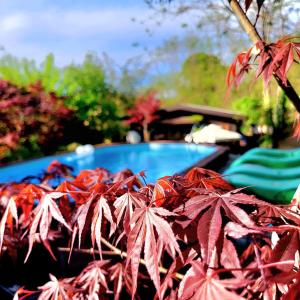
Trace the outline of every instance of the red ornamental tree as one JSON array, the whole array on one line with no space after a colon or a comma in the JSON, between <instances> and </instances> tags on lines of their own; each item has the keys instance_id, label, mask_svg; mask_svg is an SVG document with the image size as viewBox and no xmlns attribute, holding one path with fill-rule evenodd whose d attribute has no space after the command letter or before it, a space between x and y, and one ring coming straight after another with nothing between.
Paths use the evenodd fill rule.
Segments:
<instances>
[{"instance_id":1,"label":"red ornamental tree","mask_svg":"<svg viewBox=\"0 0 300 300\"><path fill-rule=\"evenodd\" d=\"M145 142L150 140L149 126L153 121L157 119L157 115L156 114L160 106L160 102L157 98L157 96L155 92L150 92L137 98L135 104L132 108L128 110L129 119L127 121L128 124L139 124L143 129L143 134Z\"/></svg>"},{"instance_id":2,"label":"red ornamental tree","mask_svg":"<svg viewBox=\"0 0 300 300\"><path fill-rule=\"evenodd\" d=\"M266 43L261 37L256 29L254 24L252 24L246 14L249 8L253 5L254 0L249 0L239 1L244 3L244 11L237 0L228 0L230 6L240 23L255 45L245 52L239 53L229 68L227 78L227 83L229 87L238 86L241 81L243 76L252 68L255 62L259 62L256 73L256 79L262 75L266 87L267 87L272 76L274 77L278 84L283 90L287 96L292 102L297 111L300 112L300 99L297 93L287 78L287 73L294 62L299 63L300 57L300 47L299 38L288 37L284 37L273 43ZM259 17L260 11L265 1L256 1L257 8L258 8L256 21Z\"/></svg>"}]
</instances>

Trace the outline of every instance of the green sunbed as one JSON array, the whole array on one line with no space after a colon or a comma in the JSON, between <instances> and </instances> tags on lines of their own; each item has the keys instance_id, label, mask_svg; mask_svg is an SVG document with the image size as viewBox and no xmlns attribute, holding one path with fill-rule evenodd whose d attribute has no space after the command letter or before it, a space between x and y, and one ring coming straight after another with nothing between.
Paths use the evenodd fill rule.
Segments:
<instances>
[{"instance_id":1,"label":"green sunbed","mask_svg":"<svg viewBox=\"0 0 300 300\"><path fill-rule=\"evenodd\" d=\"M261 155L256 153L249 154L247 153L240 157L232 163L232 166L237 166L243 164L255 164L273 168L287 168L296 167L300 166L300 152L298 156L294 155L295 156L284 156L274 157L265 155Z\"/></svg>"},{"instance_id":2,"label":"green sunbed","mask_svg":"<svg viewBox=\"0 0 300 300\"><path fill-rule=\"evenodd\" d=\"M250 186L248 190L261 197L271 202L284 204L289 204L300 182L300 148L285 150L273 149L253 148L233 162L229 168L224 173L225 177L234 187L241 187Z\"/></svg>"},{"instance_id":3,"label":"green sunbed","mask_svg":"<svg viewBox=\"0 0 300 300\"><path fill-rule=\"evenodd\" d=\"M281 204L289 204L292 199L295 192L300 182L300 179L273 179L254 176L238 173L226 176L226 180L236 187L244 187L249 186L246 190L255 194L259 197L261 197L271 202Z\"/></svg>"},{"instance_id":4,"label":"green sunbed","mask_svg":"<svg viewBox=\"0 0 300 300\"><path fill-rule=\"evenodd\" d=\"M243 174L247 175L260 177L272 179L298 179L300 185L300 166L288 168L274 168L256 164L244 163L245 164L234 165L230 166L224 173L224 175L228 175L237 173L239 174Z\"/></svg>"},{"instance_id":5,"label":"green sunbed","mask_svg":"<svg viewBox=\"0 0 300 300\"><path fill-rule=\"evenodd\" d=\"M286 157L300 157L300 148L286 149L277 149L257 148L253 148L245 153L245 156L259 155L267 157L281 158Z\"/></svg>"}]
</instances>

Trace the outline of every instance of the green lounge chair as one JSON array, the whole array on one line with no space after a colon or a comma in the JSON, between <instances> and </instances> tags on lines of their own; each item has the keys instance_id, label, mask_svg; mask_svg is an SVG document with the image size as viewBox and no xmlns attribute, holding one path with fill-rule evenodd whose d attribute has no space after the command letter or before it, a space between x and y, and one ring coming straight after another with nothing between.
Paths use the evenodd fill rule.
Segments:
<instances>
[{"instance_id":1,"label":"green lounge chair","mask_svg":"<svg viewBox=\"0 0 300 300\"><path fill-rule=\"evenodd\" d=\"M245 187L249 186L247 189L253 193L271 202L283 204L289 204L300 182L300 148L289 150L264 149L256 148L249 151L233 162L229 168L224 173L225 177L229 183L236 187Z\"/></svg>"},{"instance_id":2,"label":"green lounge chair","mask_svg":"<svg viewBox=\"0 0 300 300\"><path fill-rule=\"evenodd\" d=\"M253 148L245 153L245 156L249 156L256 155L268 157L280 158L287 157L300 157L300 148L288 149L276 149L258 148Z\"/></svg>"},{"instance_id":3,"label":"green lounge chair","mask_svg":"<svg viewBox=\"0 0 300 300\"><path fill-rule=\"evenodd\" d=\"M255 164L264 166L272 168L287 168L296 167L300 166L300 152L299 155L283 156L278 156L278 157L263 155L255 153L251 153L251 154L246 153L240 157L232 163L232 166L237 166L243 164Z\"/></svg>"},{"instance_id":4,"label":"green lounge chair","mask_svg":"<svg viewBox=\"0 0 300 300\"><path fill-rule=\"evenodd\" d=\"M280 179L298 179L300 184L300 166L288 168L274 168L256 164L244 163L245 164L234 165L230 166L224 173L224 175L237 174L243 174L247 175L260 177L279 180Z\"/></svg>"},{"instance_id":5,"label":"green lounge chair","mask_svg":"<svg viewBox=\"0 0 300 300\"><path fill-rule=\"evenodd\" d=\"M299 184L299 179L287 179L281 180L271 179L243 174L233 174L226 176L226 180L230 182L233 186L237 187L244 187L248 186L247 190L271 202L279 204L288 204L290 203L297 188Z\"/></svg>"}]
</instances>

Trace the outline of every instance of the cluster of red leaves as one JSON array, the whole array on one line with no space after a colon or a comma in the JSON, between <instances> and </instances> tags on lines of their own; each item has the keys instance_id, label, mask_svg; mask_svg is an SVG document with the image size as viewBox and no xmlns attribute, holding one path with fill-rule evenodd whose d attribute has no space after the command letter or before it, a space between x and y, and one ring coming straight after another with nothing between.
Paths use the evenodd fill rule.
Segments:
<instances>
[{"instance_id":1,"label":"cluster of red leaves","mask_svg":"<svg viewBox=\"0 0 300 300\"><path fill-rule=\"evenodd\" d=\"M239 85L244 75L250 71L257 61L258 64L255 78L262 76L266 87L268 85L272 76L274 75L280 79L284 85L287 85L287 74L293 62L299 62L300 56L300 43L296 42L297 38L285 37L274 43L267 44L261 41L258 42L246 52L242 52L238 54L228 69L227 78L227 84L229 88Z\"/></svg>"},{"instance_id":2,"label":"cluster of red leaves","mask_svg":"<svg viewBox=\"0 0 300 300\"><path fill-rule=\"evenodd\" d=\"M38 140L35 142L41 147L49 146L51 142L62 136L64 125L74 113L64 105L64 99L58 97L53 93L46 93L39 82L30 86L26 89L17 87L1 79L0 84L0 144L2 155L5 158L5 152L11 149L16 149L22 144L33 143L33 137ZM1 152L0 155L1 160Z\"/></svg>"},{"instance_id":3,"label":"cluster of red leaves","mask_svg":"<svg viewBox=\"0 0 300 300\"><path fill-rule=\"evenodd\" d=\"M10 253L17 243L27 244L28 250L25 260L32 260L31 251L35 244L42 243L54 259L57 251L70 251L70 264L72 264L72 253L85 255L92 254L92 261L79 273L70 278L57 279L54 275L50 275L50 281L33 292L21 288L15 295L15 299L25 299L34 292L41 299L118 299L122 298L187 299L228 299L299 299L299 261L300 239L299 231L300 219L297 205L279 206L267 203L244 193L242 189L235 190L217 173L196 167L183 176L169 176L161 178L154 184L146 184L144 172L135 175L128 170L113 175L103 168L93 170L85 170L71 180L67 180L55 187L50 186L49 180L42 179L41 184L13 183L2 185L0 191L1 214L0 229L0 241L1 253ZM64 247L54 244L58 236L64 236Z\"/></svg>"},{"instance_id":4,"label":"cluster of red leaves","mask_svg":"<svg viewBox=\"0 0 300 300\"><path fill-rule=\"evenodd\" d=\"M296 42L300 38L284 37L276 42L268 44L262 41L257 42L256 44L247 51L239 53L229 67L226 80L229 91L233 86L238 87L243 79L244 75L250 71L257 62L258 64L256 70L255 80L262 76L266 88L267 87L273 75L274 76L281 81L284 86L288 86L287 74L289 70L294 62L299 63L300 61L300 42ZM300 128L299 115L297 114L294 126L293 136L299 139L300 135ZM248 1L249 4L245 3L247 9L252 1Z\"/></svg>"},{"instance_id":5,"label":"cluster of red leaves","mask_svg":"<svg viewBox=\"0 0 300 300\"><path fill-rule=\"evenodd\" d=\"M158 110L160 107L160 102L157 98L156 94L154 92L150 92L145 95L141 96L136 99L135 104L132 108L128 110L129 119L126 122L129 124L135 123L139 124L143 126L148 125L157 119L157 115L156 114Z\"/></svg>"}]
</instances>

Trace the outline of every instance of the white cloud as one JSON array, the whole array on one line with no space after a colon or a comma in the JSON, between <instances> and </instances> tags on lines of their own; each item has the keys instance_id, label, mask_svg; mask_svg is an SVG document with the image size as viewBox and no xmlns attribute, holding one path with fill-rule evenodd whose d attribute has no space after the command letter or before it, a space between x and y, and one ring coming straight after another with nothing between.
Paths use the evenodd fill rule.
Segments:
<instances>
[{"instance_id":1,"label":"white cloud","mask_svg":"<svg viewBox=\"0 0 300 300\"><path fill-rule=\"evenodd\" d=\"M29 25L29 17L27 14L23 13L14 13L2 18L2 20L0 22L0 27L2 32L6 32L10 33L13 31L17 31L23 29Z\"/></svg>"}]
</instances>

